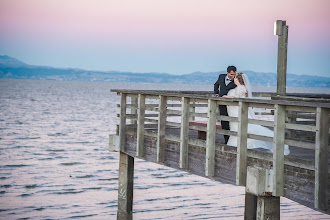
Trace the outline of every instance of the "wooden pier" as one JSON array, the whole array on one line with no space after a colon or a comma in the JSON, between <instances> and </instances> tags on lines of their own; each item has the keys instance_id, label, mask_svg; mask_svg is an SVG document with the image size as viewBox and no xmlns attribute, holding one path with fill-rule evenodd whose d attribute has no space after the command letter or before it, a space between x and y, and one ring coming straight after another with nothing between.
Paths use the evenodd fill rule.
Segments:
<instances>
[{"instance_id":1,"label":"wooden pier","mask_svg":"<svg viewBox=\"0 0 330 220\"><path fill-rule=\"evenodd\" d=\"M208 92L191 92L123 90L110 90L120 95L120 121L116 135L110 135L110 151L120 151L118 199L118 206L117 219L132 219L133 205L133 190L134 158L138 158L184 171L221 182L235 185L246 186L246 192L245 219L280 219L280 197L282 196L324 213L330 214L329 135L329 122L330 104L329 99L304 97L298 98L262 98L230 99L214 97ZM265 141L273 142L274 153L247 149L247 138ZM274 138L248 133L248 124L262 125L274 130ZM239 117L220 116L218 112L218 104L234 106L239 106ZM222 130L216 127L216 122L220 120L238 122L239 126L237 132ZM248 119L248 110L251 106L264 115L269 115L268 119ZM223 135L232 135L238 137L237 147L228 146L224 144ZM204 120L207 126L189 125L189 121L199 121ZM206 140L196 138L199 131L206 131ZM290 145L291 154L284 156L284 144ZM265 93L258 96L271 96Z\"/></svg>"}]
</instances>

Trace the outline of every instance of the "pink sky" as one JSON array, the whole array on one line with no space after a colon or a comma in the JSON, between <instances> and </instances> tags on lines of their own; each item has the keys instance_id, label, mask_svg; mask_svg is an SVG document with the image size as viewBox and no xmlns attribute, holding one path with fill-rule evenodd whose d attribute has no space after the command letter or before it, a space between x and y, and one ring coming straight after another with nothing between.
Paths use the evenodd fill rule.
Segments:
<instances>
[{"instance_id":1,"label":"pink sky","mask_svg":"<svg viewBox=\"0 0 330 220\"><path fill-rule=\"evenodd\" d=\"M248 1L192 0L162 1L150 0L128 1L102 0L28 0L1 0L0 7L0 53L15 57L29 63L54 66L109 70L116 70L140 72L167 72L177 74L187 73L195 71L215 71L224 70L227 65L234 64L241 70L276 72L276 58L277 38L273 34L273 24L275 20L280 19L286 20L289 27L289 39L288 72L299 74L313 74L316 65L323 75L330 75L329 65L330 33L330 0L310 0L270 1L254 0Z\"/></svg>"}]
</instances>

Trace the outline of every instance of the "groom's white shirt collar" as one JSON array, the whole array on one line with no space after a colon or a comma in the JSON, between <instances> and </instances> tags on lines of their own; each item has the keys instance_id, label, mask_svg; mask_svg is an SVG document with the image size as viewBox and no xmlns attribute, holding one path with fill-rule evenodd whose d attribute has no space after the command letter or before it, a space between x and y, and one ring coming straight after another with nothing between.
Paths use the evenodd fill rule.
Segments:
<instances>
[{"instance_id":1,"label":"groom's white shirt collar","mask_svg":"<svg viewBox=\"0 0 330 220\"><path fill-rule=\"evenodd\" d=\"M226 75L225 80L225 84L226 86L231 82L229 78L228 75ZM228 78L229 80L227 80Z\"/></svg>"}]
</instances>

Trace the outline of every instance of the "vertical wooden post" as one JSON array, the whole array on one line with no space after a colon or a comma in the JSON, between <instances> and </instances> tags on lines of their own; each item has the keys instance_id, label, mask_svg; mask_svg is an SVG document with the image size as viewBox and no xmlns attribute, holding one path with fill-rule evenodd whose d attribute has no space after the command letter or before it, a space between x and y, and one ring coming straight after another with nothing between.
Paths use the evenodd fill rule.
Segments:
<instances>
[{"instance_id":1,"label":"vertical wooden post","mask_svg":"<svg viewBox=\"0 0 330 220\"><path fill-rule=\"evenodd\" d=\"M288 111L288 123L296 124L297 112L293 111ZM288 131L288 133L287 138L290 139L295 138L295 130L292 130L292 129Z\"/></svg>"},{"instance_id":2,"label":"vertical wooden post","mask_svg":"<svg viewBox=\"0 0 330 220\"><path fill-rule=\"evenodd\" d=\"M277 94L280 95L286 95L286 82L287 62L287 56L288 36L288 26L286 25L286 21L283 21L280 20L276 21L276 26L278 30L276 30L276 35L278 35L278 48L277 69Z\"/></svg>"},{"instance_id":3,"label":"vertical wooden post","mask_svg":"<svg viewBox=\"0 0 330 220\"><path fill-rule=\"evenodd\" d=\"M167 106L167 97L165 96L160 95L159 98L159 107L158 126L157 145L157 162L162 163L164 162L165 148L165 132L166 124L167 110L166 112Z\"/></svg>"},{"instance_id":4,"label":"vertical wooden post","mask_svg":"<svg viewBox=\"0 0 330 220\"><path fill-rule=\"evenodd\" d=\"M190 113L195 113L196 109L195 106L190 106ZM189 119L190 121L194 121L195 120L195 116L190 115ZM196 103L194 102L190 103L193 105Z\"/></svg>"},{"instance_id":5,"label":"vertical wooden post","mask_svg":"<svg viewBox=\"0 0 330 220\"><path fill-rule=\"evenodd\" d=\"M137 146L136 155L140 157L143 157L144 155L144 130L145 112L145 95L139 94L138 97L138 116L137 135Z\"/></svg>"},{"instance_id":6,"label":"vertical wooden post","mask_svg":"<svg viewBox=\"0 0 330 220\"><path fill-rule=\"evenodd\" d=\"M131 96L131 105L136 105L138 102L138 97L136 96ZM133 115L137 115L137 110L134 108L131 109L131 114ZM135 119L131 119L131 124L137 124L137 120Z\"/></svg>"},{"instance_id":7,"label":"vertical wooden post","mask_svg":"<svg viewBox=\"0 0 330 220\"><path fill-rule=\"evenodd\" d=\"M190 102L190 98L182 97L182 105L181 124L180 144L180 168L183 169L187 169L188 167L188 143L189 123L189 110L190 112L189 106Z\"/></svg>"},{"instance_id":8,"label":"vertical wooden post","mask_svg":"<svg viewBox=\"0 0 330 220\"><path fill-rule=\"evenodd\" d=\"M119 176L118 197L118 202L117 219L120 220L128 220L132 219L133 196L133 191L134 169L134 158L122 152L120 152L119 171Z\"/></svg>"},{"instance_id":9,"label":"vertical wooden post","mask_svg":"<svg viewBox=\"0 0 330 220\"><path fill-rule=\"evenodd\" d=\"M244 186L246 185L247 163L247 147L248 115L248 103L242 102L240 100L239 104L238 119L238 131L237 146L236 177L236 184L239 185Z\"/></svg>"},{"instance_id":10,"label":"vertical wooden post","mask_svg":"<svg viewBox=\"0 0 330 220\"><path fill-rule=\"evenodd\" d=\"M257 218L255 219L262 220L280 220L280 197L268 196L258 196L257 201Z\"/></svg>"},{"instance_id":11,"label":"vertical wooden post","mask_svg":"<svg viewBox=\"0 0 330 220\"><path fill-rule=\"evenodd\" d=\"M273 188L273 196L283 196L284 192L283 190L284 182L284 151L285 129L285 111L286 107L285 106L276 104L275 107L274 133L274 141L273 162L274 177Z\"/></svg>"},{"instance_id":12,"label":"vertical wooden post","mask_svg":"<svg viewBox=\"0 0 330 220\"><path fill-rule=\"evenodd\" d=\"M119 133L119 147L121 151L124 151L126 148L126 112L126 106L127 94L123 93L121 93L120 110L120 116Z\"/></svg>"},{"instance_id":13,"label":"vertical wooden post","mask_svg":"<svg viewBox=\"0 0 330 220\"><path fill-rule=\"evenodd\" d=\"M216 114L217 102L214 100L210 100L209 98L208 103L208 111L207 118L208 116L207 127L206 150L206 166L205 175L208 176L214 176L215 158L215 147L216 127Z\"/></svg>"},{"instance_id":14,"label":"vertical wooden post","mask_svg":"<svg viewBox=\"0 0 330 220\"><path fill-rule=\"evenodd\" d=\"M257 202L258 196L255 195L251 193L245 192L245 196L244 219L247 220L254 220L256 219L257 209Z\"/></svg>"},{"instance_id":15,"label":"vertical wooden post","mask_svg":"<svg viewBox=\"0 0 330 220\"><path fill-rule=\"evenodd\" d=\"M315 204L315 208L325 211L328 210L328 197L327 199L328 191L328 154L329 122L329 109L322 108L318 107L316 115L316 127L315 150Z\"/></svg>"}]
</instances>

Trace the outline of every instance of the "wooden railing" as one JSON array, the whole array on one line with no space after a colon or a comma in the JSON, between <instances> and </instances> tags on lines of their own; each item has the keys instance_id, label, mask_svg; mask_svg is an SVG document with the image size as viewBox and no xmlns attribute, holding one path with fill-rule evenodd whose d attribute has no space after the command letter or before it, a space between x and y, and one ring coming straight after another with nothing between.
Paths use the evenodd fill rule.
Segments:
<instances>
[{"instance_id":1,"label":"wooden railing","mask_svg":"<svg viewBox=\"0 0 330 220\"><path fill-rule=\"evenodd\" d=\"M206 148L206 156L205 175L210 177L214 176L216 141L216 134L237 136L236 184L245 186L247 175L247 157L255 157L247 152L247 138L264 141L273 142L274 146L273 159L273 183L272 196L283 196L284 172L284 164L303 168L315 171L315 208L322 210L328 210L328 175L329 129L329 123L330 103L324 102L290 101L283 99L278 100L250 98L241 99L237 98L231 99L212 97L209 93L158 91L120 90L111 90L121 95L120 108L119 143L120 149L124 151L125 147L125 136L126 126L137 124L137 140L136 157L143 157L145 152L144 143L145 136L157 137L157 163L164 162L165 147L164 146L165 140L172 140L180 143L180 168L185 170L188 166L188 144ZM288 161L284 155L284 144L315 151L315 164L311 163L300 164ZM248 124L255 124L269 127L274 130L274 137L252 134L248 134ZM220 116L218 110L218 104L230 106L238 106L238 117ZM216 129L216 122L220 120L238 122L238 132ZM189 130L207 131L206 141L188 137ZM251 107L258 110L260 115L269 115L268 119L259 118L255 119L248 118L248 111ZM312 132L315 136L315 141L300 139L297 131ZM207 127L192 125L188 122L195 119L204 119L207 123ZM180 136L165 133L165 127L180 128ZM129 118L131 123L126 123ZM302 119L307 121L303 124Z\"/></svg>"}]
</instances>

